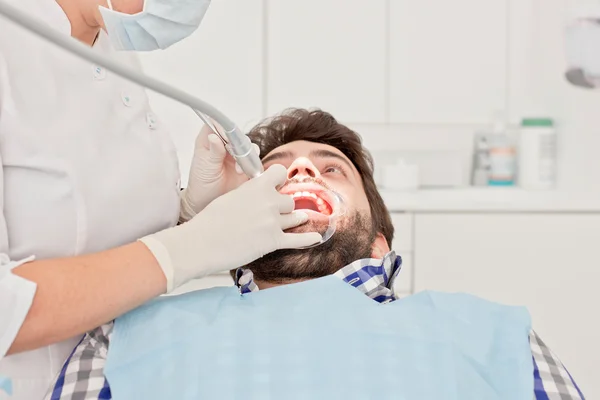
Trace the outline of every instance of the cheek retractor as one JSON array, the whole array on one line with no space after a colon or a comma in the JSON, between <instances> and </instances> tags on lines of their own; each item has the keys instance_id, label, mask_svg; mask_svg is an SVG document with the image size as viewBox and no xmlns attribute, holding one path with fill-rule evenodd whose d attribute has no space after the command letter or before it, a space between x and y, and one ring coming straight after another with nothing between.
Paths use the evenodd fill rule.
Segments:
<instances>
[{"instance_id":1,"label":"cheek retractor","mask_svg":"<svg viewBox=\"0 0 600 400\"><path fill-rule=\"evenodd\" d=\"M319 232L322 236L322 240L312 245L300 248L301 250L318 246L328 241L336 231L337 224L340 219L346 212L346 208L345 203L341 195L331 190L329 190L321 193L320 195L327 204L325 205L320 205L325 212L330 210L330 214L321 213L323 219L328 219L328 225L324 232Z\"/></svg>"}]
</instances>

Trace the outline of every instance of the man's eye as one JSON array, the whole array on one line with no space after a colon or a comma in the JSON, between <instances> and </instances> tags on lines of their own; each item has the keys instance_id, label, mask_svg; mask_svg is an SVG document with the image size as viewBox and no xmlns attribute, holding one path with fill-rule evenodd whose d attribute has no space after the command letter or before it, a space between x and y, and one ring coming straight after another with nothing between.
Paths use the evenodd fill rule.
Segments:
<instances>
[{"instance_id":1,"label":"man's eye","mask_svg":"<svg viewBox=\"0 0 600 400\"><path fill-rule=\"evenodd\" d=\"M342 168L339 166L328 166L324 171L324 173L338 173L342 174L344 173Z\"/></svg>"}]
</instances>

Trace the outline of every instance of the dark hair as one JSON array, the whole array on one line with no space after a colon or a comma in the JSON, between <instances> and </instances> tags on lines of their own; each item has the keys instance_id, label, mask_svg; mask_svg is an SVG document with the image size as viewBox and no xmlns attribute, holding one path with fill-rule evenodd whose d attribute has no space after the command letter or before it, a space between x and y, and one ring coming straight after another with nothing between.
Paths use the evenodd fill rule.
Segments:
<instances>
[{"instance_id":1,"label":"dark hair","mask_svg":"<svg viewBox=\"0 0 600 400\"><path fill-rule=\"evenodd\" d=\"M373 160L370 152L363 147L360 135L340 123L330 114L321 110L289 109L279 115L265 120L254 127L248 134L251 140L259 146L262 158L276 148L289 143L302 140L329 145L339 150L352 162L362 179L363 186L369 203L374 231L382 233L391 249L394 229L389 213L374 181L374 169Z\"/></svg>"}]
</instances>

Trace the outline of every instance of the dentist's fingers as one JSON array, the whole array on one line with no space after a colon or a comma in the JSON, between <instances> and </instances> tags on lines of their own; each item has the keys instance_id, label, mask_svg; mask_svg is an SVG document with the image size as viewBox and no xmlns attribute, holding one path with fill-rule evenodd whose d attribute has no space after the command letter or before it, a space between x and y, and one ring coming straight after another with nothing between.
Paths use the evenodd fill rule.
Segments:
<instances>
[{"instance_id":1,"label":"dentist's fingers","mask_svg":"<svg viewBox=\"0 0 600 400\"><path fill-rule=\"evenodd\" d=\"M282 214L288 214L293 212L295 207L295 203L293 197L290 195L286 195L278 193L277 194L278 198L277 200L279 208L279 212Z\"/></svg>"},{"instance_id":2,"label":"dentist's fingers","mask_svg":"<svg viewBox=\"0 0 600 400\"><path fill-rule=\"evenodd\" d=\"M276 189L286 181L287 177L287 169L283 165L279 164L275 164L270 167L261 175L255 179L261 180L264 184Z\"/></svg>"},{"instance_id":3,"label":"dentist's fingers","mask_svg":"<svg viewBox=\"0 0 600 400\"><path fill-rule=\"evenodd\" d=\"M308 233L285 233L281 240L279 248L282 249L294 249L302 247L310 246L318 243L322 240L322 236L316 232L312 232Z\"/></svg>"},{"instance_id":4,"label":"dentist's fingers","mask_svg":"<svg viewBox=\"0 0 600 400\"><path fill-rule=\"evenodd\" d=\"M209 142L208 138L213 132L207 124L203 125L199 133L196 137L195 144L195 150L198 151L201 149L208 149L209 147Z\"/></svg>"},{"instance_id":5,"label":"dentist's fingers","mask_svg":"<svg viewBox=\"0 0 600 400\"><path fill-rule=\"evenodd\" d=\"M227 152L223 144L216 134L210 134L208 137L209 144L210 158L212 163L218 164L222 164L227 154Z\"/></svg>"},{"instance_id":6,"label":"dentist's fingers","mask_svg":"<svg viewBox=\"0 0 600 400\"><path fill-rule=\"evenodd\" d=\"M283 214L280 216L281 228L283 230L290 229L303 224L308 221L308 214L304 212L299 211L295 211L288 214Z\"/></svg>"}]
</instances>

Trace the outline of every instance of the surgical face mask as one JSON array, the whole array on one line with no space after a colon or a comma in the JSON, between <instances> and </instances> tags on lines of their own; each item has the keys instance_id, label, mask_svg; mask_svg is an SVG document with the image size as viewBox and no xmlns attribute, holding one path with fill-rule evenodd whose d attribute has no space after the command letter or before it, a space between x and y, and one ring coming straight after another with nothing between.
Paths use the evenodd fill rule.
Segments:
<instances>
[{"instance_id":1,"label":"surgical face mask","mask_svg":"<svg viewBox=\"0 0 600 400\"><path fill-rule=\"evenodd\" d=\"M115 11L112 6L111 0L107 0L109 8L99 7L102 15L107 33L114 47L118 50L148 51L167 48L177 42L191 35L199 26L210 4L210 0L145 0L143 11L132 15Z\"/></svg>"}]
</instances>

